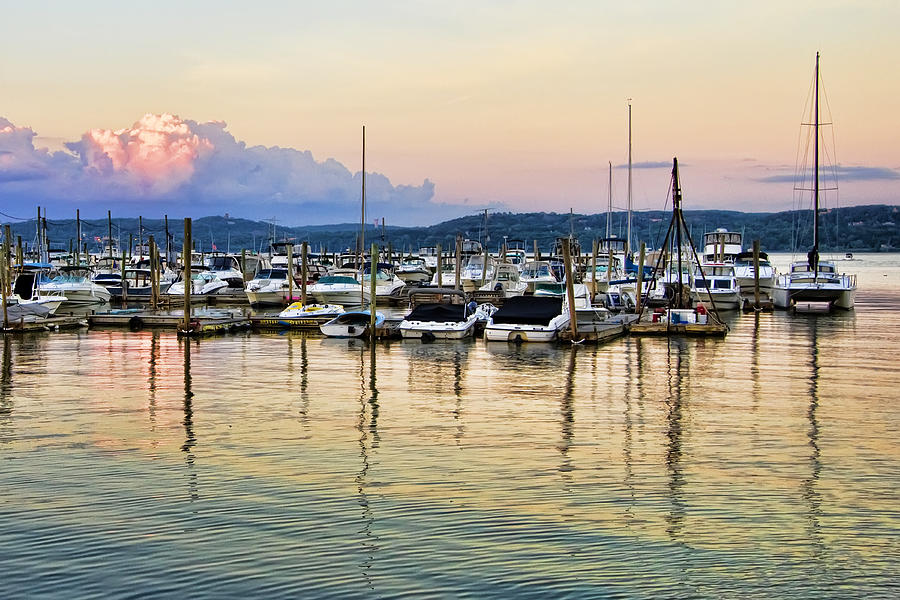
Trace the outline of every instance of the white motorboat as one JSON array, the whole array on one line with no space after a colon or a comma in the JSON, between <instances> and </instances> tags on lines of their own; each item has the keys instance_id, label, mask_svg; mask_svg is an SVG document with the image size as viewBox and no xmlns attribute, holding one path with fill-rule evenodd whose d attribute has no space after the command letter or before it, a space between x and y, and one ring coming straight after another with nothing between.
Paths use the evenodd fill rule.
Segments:
<instances>
[{"instance_id":1,"label":"white motorboat","mask_svg":"<svg viewBox=\"0 0 900 600\"><path fill-rule=\"evenodd\" d=\"M248 282L245 288L249 303L254 306L263 305L273 305L282 306L289 301L290 287L288 280L288 271L284 269L273 269L260 269L256 277ZM294 286L295 294L298 286Z\"/></svg>"},{"instance_id":2,"label":"white motorboat","mask_svg":"<svg viewBox=\"0 0 900 600\"><path fill-rule=\"evenodd\" d=\"M231 289L241 289L245 288L243 274L238 257L232 254L217 253L206 256L204 264L212 272L216 274L218 278L226 282Z\"/></svg>"},{"instance_id":3,"label":"white motorboat","mask_svg":"<svg viewBox=\"0 0 900 600\"><path fill-rule=\"evenodd\" d=\"M406 285L404 281L395 274L393 265L386 263L376 263L375 277L376 291L376 300L382 300L395 299L399 297L401 292ZM371 277L370 273L371 267L371 263L365 263L363 267L361 282L366 291L370 293L371 287Z\"/></svg>"},{"instance_id":4,"label":"white motorboat","mask_svg":"<svg viewBox=\"0 0 900 600\"><path fill-rule=\"evenodd\" d=\"M203 296L214 295L220 293L224 293L228 291L228 283L218 278L216 273L206 270L193 270L201 268L196 265L191 267L191 295L196 296ZM183 296L185 292L184 283L183 279L178 279L166 290L165 294L172 296Z\"/></svg>"},{"instance_id":5,"label":"white motorboat","mask_svg":"<svg viewBox=\"0 0 900 600\"><path fill-rule=\"evenodd\" d=\"M549 261L528 261L523 265L520 275L520 280L526 284L526 293L535 293L535 284L542 283L558 283L556 276L552 273Z\"/></svg>"},{"instance_id":6,"label":"white motorboat","mask_svg":"<svg viewBox=\"0 0 900 600\"><path fill-rule=\"evenodd\" d=\"M519 270L514 264L508 263L499 263L494 271L493 276L485 285L480 287L479 290L484 291L502 291L504 298L523 295L527 288L527 284L521 280Z\"/></svg>"},{"instance_id":7,"label":"white motorboat","mask_svg":"<svg viewBox=\"0 0 900 600\"><path fill-rule=\"evenodd\" d=\"M402 260L395 270L397 276L408 285L418 285L426 283L431 279L431 273L426 264L425 259L417 257L408 256L402 259Z\"/></svg>"},{"instance_id":8,"label":"white motorboat","mask_svg":"<svg viewBox=\"0 0 900 600\"><path fill-rule=\"evenodd\" d=\"M492 315L485 329L485 339L489 341L530 342L548 342L557 339L559 332L569 326L570 320L568 315L564 310L563 298L526 296L518 296L507 299L501 308Z\"/></svg>"},{"instance_id":9,"label":"white motorboat","mask_svg":"<svg viewBox=\"0 0 900 600\"><path fill-rule=\"evenodd\" d=\"M427 340L432 339L460 339L473 335L479 316L465 301L465 294L460 290L433 288L410 291L410 302L414 307L401 323L399 327L402 337ZM430 301L419 302L423 297Z\"/></svg>"},{"instance_id":10,"label":"white motorboat","mask_svg":"<svg viewBox=\"0 0 900 600\"><path fill-rule=\"evenodd\" d=\"M337 269L333 274L322 277L313 285L307 289L307 293L315 298L318 303L327 304L358 305L368 303L370 296L369 290L363 288L362 284L355 277L357 271L350 269Z\"/></svg>"},{"instance_id":11,"label":"white motorboat","mask_svg":"<svg viewBox=\"0 0 900 600\"><path fill-rule=\"evenodd\" d=\"M730 264L705 264L700 268L695 270L690 294L693 301L698 304L703 304L707 306L713 306L718 310L735 310L739 308L741 303L740 287L735 276L734 267Z\"/></svg>"},{"instance_id":12,"label":"white motorboat","mask_svg":"<svg viewBox=\"0 0 900 600\"><path fill-rule=\"evenodd\" d=\"M362 337L369 333L369 329L371 322L371 313L367 310L365 311L350 311L342 313L331 320L321 325L320 329L323 334L328 337ZM375 312L375 327L379 328L384 321L384 315L379 312Z\"/></svg>"},{"instance_id":13,"label":"white motorboat","mask_svg":"<svg viewBox=\"0 0 900 600\"><path fill-rule=\"evenodd\" d=\"M712 232L708 232L703 235L703 250L701 260L702 263L733 263L738 255L743 252L742 241L742 234L737 232L731 232L724 228L719 228Z\"/></svg>"},{"instance_id":14,"label":"white motorboat","mask_svg":"<svg viewBox=\"0 0 900 600\"><path fill-rule=\"evenodd\" d=\"M65 307L87 306L108 303L111 297L110 290L92 281L90 270L77 266L64 266L59 268L60 274L48 282L38 284L39 295L56 295L63 296L67 299L60 306Z\"/></svg>"},{"instance_id":15,"label":"white motorboat","mask_svg":"<svg viewBox=\"0 0 900 600\"><path fill-rule=\"evenodd\" d=\"M13 293L7 299L8 305L33 306L39 306L46 310L48 315L52 316L63 303L68 299L60 294L47 295L39 293L38 284L39 272L32 270L25 270L16 277L13 289Z\"/></svg>"},{"instance_id":16,"label":"white motorboat","mask_svg":"<svg viewBox=\"0 0 900 600\"><path fill-rule=\"evenodd\" d=\"M437 248L434 246L428 246L424 247L421 247L418 252L418 256L423 259L426 267L432 272L436 270L439 260L437 253Z\"/></svg>"},{"instance_id":17,"label":"white motorboat","mask_svg":"<svg viewBox=\"0 0 900 600\"><path fill-rule=\"evenodd\" d=\"M734 265L735 275L738 284L745 294L748 290L752 292L755 285L755 275L753 251L739 253L734 260ZM771 298L775 279L775 270L769 261L766 252L759 252L758 262L759 264L759 283L760 293Z\"/></svg>"},{"instance_id":18,"label":"white motorboat","mask_svg":"<svg viewBox=\"0 0 900 600\"><path fill-rule=\"evenodd\" d=\"M318 304L314 303L305 305L300 302L295 302L279 313L278 317L284 319L319 317L328 316L329 320L345 312L344 306L335 304Z\"/></svg>"},{"instance_id":19,"label":"white motorboat","mask_svg":"<svg viewBox=\"0 0 900 600\"><path fill-rule=\"evenodd\" d=\"M482 282L490 281L493 278L496 265L495 261L491 256L487 256L487 262L485 267L485 255L471 255L463 267L460 276L460 284L465 292L470 292L482 286Z\"/></svg>"}]
</instances>

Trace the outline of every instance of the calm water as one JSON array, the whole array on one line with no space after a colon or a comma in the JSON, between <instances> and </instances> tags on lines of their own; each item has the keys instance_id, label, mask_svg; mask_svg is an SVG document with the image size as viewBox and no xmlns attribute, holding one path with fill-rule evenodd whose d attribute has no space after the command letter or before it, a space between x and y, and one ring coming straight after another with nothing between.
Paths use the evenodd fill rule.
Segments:
<instances>
[{"instance_id":1,"label":"calm water","mask_svg":"<svg viewBox=\"0 0 900 600\"><path fill-rule=\"evenodd\" d=\"M4 338L0 380L0 598L563 597L851 598L896 597L900 591L900 368L900 268L897 255L859 255L864 259L840 265L861 275L857 310L830 316L731 315L732 331L725 340L625 338L600 347L396 342L374 345L298 335L240 334L184 343L169 333L98 330Z\"/></svg>"}]
</instances>

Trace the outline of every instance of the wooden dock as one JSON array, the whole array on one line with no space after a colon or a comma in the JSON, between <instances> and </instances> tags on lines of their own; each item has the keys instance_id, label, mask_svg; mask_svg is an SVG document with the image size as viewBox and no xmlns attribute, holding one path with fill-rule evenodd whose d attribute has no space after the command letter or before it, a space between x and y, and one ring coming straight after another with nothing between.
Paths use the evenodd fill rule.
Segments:
<instances>
[{"instance_id":1,"label":"wooden dock","mask_svg":"<svg viewBox=\"0 0 900 600\"><path fill-rule=\"evenodd\" d=\"M171 312L145 311L138 309L123 309L90 315L87 320L91 327L126 327L134 331L149 328L176 329L183 323L183 315ZM250 319L236 311L212 311L202 314L195 314L190 322L194 325L190 330L205 334L234 330L250 327Z\"/></svg>"},{"instance_id":2,"label":"wooden dock","mask_svg":"<svg viewBox=\"0 0 900 600\"><path fill-rule=\"evenodd\" d=\"M288 329L314 331L318 331L321 324L325 323L334 318L334 314L320 317L310 316L299 318L295 317L291 318L280 317L276 314L268 315L253 315L249 317L250 324L253 329Z\"/></svg>"},{"instance_id":3,"label":"wooden dock","mask_svg":"<svg viewBox=\"0 0 900 600\"><path fill-rule=\"evenodd\" d=\"M663 322L640 321L632 324L629 328L629 332L633 335L650 336L691 336L724 337L728 330L727 324L719 323L708 323L704 324L692 323L679 323L675 324Z\"/></svg>"},{"instance_id":4,"label":"wooden dock","mask_svg":"<svg viewBox=\"0 0 900 600\"><path fill-rule=\"evenodd\" d=\"M87 317L82 316L59 316L31 321L24 321L10 322L8 328L3 329L3 333L22 333L80 328L89 326Z\"/></svg>"}]
</instances>

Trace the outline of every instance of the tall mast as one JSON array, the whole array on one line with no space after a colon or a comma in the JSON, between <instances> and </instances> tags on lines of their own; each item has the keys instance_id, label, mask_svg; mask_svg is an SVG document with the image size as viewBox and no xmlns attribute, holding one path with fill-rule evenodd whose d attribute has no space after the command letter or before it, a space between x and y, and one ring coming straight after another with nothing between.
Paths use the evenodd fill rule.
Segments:
<instances>
[{"instance_id":1,"label":"tall mast","mask_svg":"<svg viewBox=\"0 0 900 600\"><path fill-rule=\"evenodd\" d=\"M612 164L609 160L609 171L608 194L608 209L607 213L606 234L606 238L610 237L611 222L612 200L611 185L612 187Z\"/></svg>"},{"instance_id":2,"label":"tall mast","mask_svg":"<svg viewBox=\"0 0 900 600\"><path fill-rule=\"evenodd\" d=\"M818 50L816 56L815 79L814 133L815 138L814 145L814 232L813 230L814 239L813 248L810 254L811 262L809 266L814 273L814 278L817 279L819 256L818 252L819 248L819 119L819 53Z\"/></svg>"},{"instance_id":3,"label":"tall mast","mask_svg":"<svg viewBox=\"0 0 900 600\"><path fill-rule=\"evenodd\" d=\"M628 215L627 216L627 245L626 254L631 252L632 245L632 132L631 128L632 114L631 99L628 99L628 173L627 204Z\"/></svg>"},{"instance_id":4,"label":"tall mast","mask_svg":"<svg viewBox=\"0 0 900 600\"><path fill-rule=\"evenodd\" d=\"M676 304L677 308L682 308L681 302L682 298L682 289L683 285L682 278L682 225L681 206L682 194L680 186L677 156L673 161L672 179L673 185L673 204L674 220L676 231L676 237L678 280L677 297Z\"/></svg>"},{"instance_id":5,"label":"tall mast","mask_svg":"<svg viewBox=\"0 0 900 600\"><path fill-rule=\"evenodd\" d=\"M365 203L366 199L365 186L366 175L365 168L365 124L362 127L362 177L361 200L361 221L360 244L360 263L359 268L363 270L365 247L365 239L364 235L365 229ZM361 284L361 293L360 304L365 306L364 295L364 290L365 286ZM370 264L370 277L374 277L374 270ZM360 274L360 281L363 282L362 276Z\"/></svg>"}]
</instances>

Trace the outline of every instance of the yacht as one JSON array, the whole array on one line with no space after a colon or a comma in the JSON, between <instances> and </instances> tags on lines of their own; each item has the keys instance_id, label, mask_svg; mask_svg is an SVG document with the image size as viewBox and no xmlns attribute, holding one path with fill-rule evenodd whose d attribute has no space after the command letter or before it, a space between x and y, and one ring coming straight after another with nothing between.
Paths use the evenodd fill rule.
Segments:
<instances>
[{"instance_id":1,"label":"yacht","mask_svg":"<svg viewBox=\"0 0 900 600\"><path fill-rule=\"evenodd\" d=\"M395 271L398 277L408 285L419 285L428 282L431 278L431 273L427 266L424 258L419 257L407 256L401 260L400 264L396 267Z\"/></svg>"},{"instance_id":2,"label":"yacht","mask_svg":"<svg viewBox=\"0 0 900 600\"><path fill-rule=\"evenodd\" d=\"M332 274L321 277L316 283L307 289L307 293L316 299L318 303L327 304L358 305L368 303L370 296L369 290L365 289L356 277L357 272L353 269L336 269Z\"/></svg>"},{"instance_id":3,"label":"yacht","mask_svg":"<svg viewBox=\"0 0 900 600\"><path fill-rule=\"evenodd\" d=\"M502 292L504 298L523 295L527 288L527 284L521 280L518 268L513 263L501 263L496 266L492 278L479 288L480 291L498 291Z\"/></svg>"},{"instance_id":4,"label":"yacht","mask_svg":"<svg viewBox=\"0 0 900 600\"><path fill-rule=\"evenodd\" d=\"M28 269L29 265L25 265L25 269L16 277L13 288L13 294L7 298L8 305L33 306L40 306L47 310L48 315L53 315L56 311L68 299L62 294L41 294L38 286L41 274L40 269Z\"/></svg>"},{"instance_id":5,"label":"yacht","mask_svg":"<svg viewBox=\"0 0 900 600\"><path fill-rule=\"evenodd\" d=\"M752 292L755 286L755 276L753 252L741 252L734 259L734 269L738 284L745 294L748 290ZM775 279L775 270L769 261L766 252L759 252L758 263L759 261L759 285L760 293L768 297L771 297Z\"/></svg>"},{"instance_id":6,"label":"yacht","mask_svg":"<svg viewBox=\"0 0 900 600\"><path fill-rule=\"evenodd\" d=\"M245 287L242 269L238 257L232 254L217 253L206 256L204 264L211 272L216 274L218 278L226 282L231 289L242 289Z\"/></svg>"},{"instance_id":7,"label":"yacht","mask_svg":"<svg viewBox=\"0 0 900 600\"><path fill-rule=\"evenodd\" d=\"M375 267L376 300L382 300L395 299L399 297L401 292L406 285L403 280L398 277L394 271L393 264L378 262ZM371 291L371 263L366 262L363 267L361 282L367 293Z\"/></svg>"},{"instance_id":8,"label":"yacht","mask_svg":"<svg viewBox=\"0 0 900 600\"><path fill-rule=\"evenodd\" d=\"M526 293L534 294L536 283L558 283L557 277L552 273L549 261L528 261L523 265L520 276L520 280L526 284Z\"/></svg>"},{"instance_id":9,"label":"yacht","mask_svg":"<svg viewBox=\"0 0 900 600\"><path fill-rule=\"evenodd\" d=\"M742 233L731 232L724 228L719 228L712 232L708 232L703 235L703 250L701 258L701 262L705 264L720 263L733 263L738 255L743 252L742 241Z\"/></svg>"},{"instance_id":10,"label":"yacht","mask_svg":"<svg viewBox=\"0 0 900 600\"><path fill-rule=\"evenodd\" d=\"M818 261L818 268L811 268L808 261L796 261L791 264L789 273L778 275L772 292L774 304L777 308L788 309L799 303L820 303L844 309L850 309L854 307L857 287L855 275L841 274L836 271L834 261Z\"/></svg>"},{"instance_id":11,"label":"yacht","mask_svg":"<svg viewBox=\"0 0 900 600\"><path fill-rule=\"evenodd\" d=\"M496 265L495 261L491 256L487 255L487 263L485 267L485 256L472 254L468 259L461 272L460 279L460 284L465 292L469 292L473 291L481 286L483 281L485 282L489 281L493 278Z\"/></svg>"},{"instance_id":12,"label":"yacht","mask_svg":"<svg viewBox=\"0 0 900 600\"><path fill-rule=\"evenodd\" d=\"M254 306L261 305L275 305L282 306L289 301L290 287L288 280L288 270L272 268L260 270L253 279L248 282L245 288L249 303Z\"/></svg>"},{"instance_id":13,"label":"yacht","mask_svg":"<svg viewBox=\"0 0 900 600\"><path fill-rule=\"evenodd\" d=\"M227 292L229 286L226 282L218 278L217 274L197 265L191 266L191 295L198 296L208 296ZM183 277L171 284L165 292L166 295L173 296L183 296L185 292Z\"/></svg>"}]
</instances>

